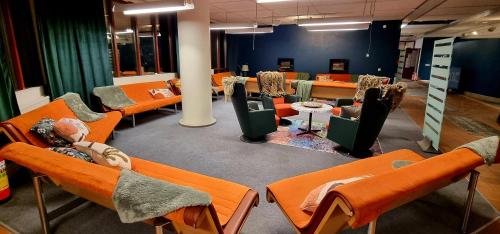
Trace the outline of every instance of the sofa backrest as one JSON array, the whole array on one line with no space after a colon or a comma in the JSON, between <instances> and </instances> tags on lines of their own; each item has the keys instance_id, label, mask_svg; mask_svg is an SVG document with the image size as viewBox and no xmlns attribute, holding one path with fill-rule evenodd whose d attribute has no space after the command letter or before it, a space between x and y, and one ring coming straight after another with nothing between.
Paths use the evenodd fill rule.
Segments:
<instances>
[{"instance_id":1,"label":"sofa backrest","mask_svg":"<svg viewBox=\"0 0 500 234\"><path fill-rule=\"evenodd\" d=\"M41 140L35 135L30 132L31 127L43 118L50 118L56 120L63 118L73 118L77 119L76 115L73 113L62 99L58 99L27 113L18 116L4 122L4 123L12 125L19 133L25 137L28 143L41 147L49 147L46 143Z\"/></svg>"},{"instance_id":2,"label":"sofa backrest","mask_svg":"<svg viewBox=\"0 0 500 234\"><path fill-rule=\"evenodd\" d=\"M217 86L223 86L222 81L224 78L233 76L233 73L231 72L223 72L221 73L217 73L212 75L212 82Z\"/></svg>"},{"instance_id":3,"label":"sofa backrest","mask_svg":"<svg viewBox=\"0 0 500 234\"><path fill-rule=\"evenodd\" d=\"M288 80L296 80L298 73L299 72L284 72L285 74L285 78Z\"/></svg>"},{"instance_id":4,"label":"sofa backrest","mask_svg":"<svg viewBox=\"0 0 500 234\"><path fill-rule=\"evenodd\" d=\"M378 88L370 88L365 92L365 96L361 110L360 116L359 118L358 133L356 134L356 138L354 148L368 149L372 146L379 134L391 109L392 105L392 97L385 99L380 99L381 93L382 91Z\"/></svg>"},{"instance_id":5,"label":"sofa backrest","mask_svg":"<svg viewBox=\"0 0 500 234\"><path fill-rule=\"evenodd\" d=\"M155 100L151 94L150 95L149 90L154 89L164 89L168 88L167 83L164 81L157 81L153 82L139 83L134 84L122 85L120 86L121 88L129 98L136 102L141 102Z\"/></svg>"},{"instance_id":6,"label":"sofa backrest","mask_svg":"<svg viewBox=\"0 0 500 234\"><path fill-rule=\"evenodd\" d=\"M330 78L330 80L334 81L349 82L353 82L351 74L317 74L316 76L316 80L320 80L317 78L320 76L329 76Z\"/></svg>"}]
</instances>

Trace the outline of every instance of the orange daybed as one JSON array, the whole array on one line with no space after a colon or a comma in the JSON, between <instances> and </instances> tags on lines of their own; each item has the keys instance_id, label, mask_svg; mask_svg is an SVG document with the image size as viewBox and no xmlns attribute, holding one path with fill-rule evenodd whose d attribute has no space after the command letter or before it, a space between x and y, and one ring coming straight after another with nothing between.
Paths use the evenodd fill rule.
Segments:
<instances>
[{"instance_id":1,"label":"orange daybed","mask_svg":"<svg viewBox=\"0 0 500 234\"><path fill-rule=\"evenodd\" d=\"M357 228L370 223L369 233L374 233L377 218L384 213L419 198L436 190L464 178L468 173L472 172L469 187L468 207L471 206L478 174L474 169L484 163L481 157L469 149L457 149L457 150L427 159L409 150L400 150L311 173L282 180L271 184L267 186L267 201L276 202L298 233L335 233L349 227ZM334 180L344 179L367 175L372 176L361 180L340 186L329 191L313 214L305 213L299 207L310 191L318 186ZM407 160L414 163L397 169L393 168L393 163L397 160ZM466 212L464 222L465 230L468 213Z\"/></svg>"},{"instance_id":2,"label":"orange daybed","mask_svg":"<svg viewBox=\"0 0 500 234\"><path fill-rule=\"evenodd\" d=\"M120 87L129 98L135 102L135 104L131 106L125 107L119 110L124 117L132 116L132 125L135 127L135 114L142 113L148 111L155 110L166 106L175 105L175 111L177 111L177 104L182 102L182 98L180 94L173 97L162 99L155 99L149 92L149 90L154 89L166 89L169 87L165 81L157 81L155 82L151 82L141 83L122 85ZM103 107L104 111L110 111L110 109L104 106Z\"/></svg>"},{"instance_id":3,"label":"orange daybed","mask_svg":"<svg viewBox=\"0 0 500 234\"><path fill-rule=\"evenodd\" d=\"M201 206L184 208L144 222L154 225L157 233L162 233L167 223L171 223L177 233L217 233L222 234L239 233L252 207L258 205L258 193L245 186L219 179L156 163L137 158L132 158L132 170L145 175L179 185L186 186L208 193L212 199L212 204L208 206ZM120 171L118 170L62 155L48 150L22 143L11 143L0 150L0 157L4 158L29 169L36 173L33 179L37 201L44 233L50 232L50 227L48 219L55 214L47 213L43 196L39 189L42 178L49 179L62 189L75 195L114 210L112 195L119 178Z\"/></svg>"},{"instance_id":4,"label":"orange daybed","mask_svg":"<svg viewBox=\"0 0 500 234\"><path fill-rule=\"evenodd\" d=\"M27 113L18 116L4 122L0 123L0 134L3 130L12 141L24 142L41 147L48 147L48 145L30 132L31 127L41 119L44 118L51 118L55 120L58 120L62 118L72 118L77 119L76 115L71 111L63 99L58 99L52 102ZM89 128L89 135L85 138L89 141L94 141L104 143L112 133L116 125L118 124L122 117L121 113L117 111L106 112L106 117L100 120L93 122L85 122Z\"/></svg>"},{"instance_id":5,"label":"orange daybed","mask_svg":"<svg viewBox=\"0 0 500 234\"><path fill-rule=\"evenodd\" d=\"M229 77L233 76L233 73L231 72L220 72L222 73L217 73L212 75L212 86L214 90L214 91L217 94L224 91L222 80L227 77Z\"/></svg>"}]
</instances>

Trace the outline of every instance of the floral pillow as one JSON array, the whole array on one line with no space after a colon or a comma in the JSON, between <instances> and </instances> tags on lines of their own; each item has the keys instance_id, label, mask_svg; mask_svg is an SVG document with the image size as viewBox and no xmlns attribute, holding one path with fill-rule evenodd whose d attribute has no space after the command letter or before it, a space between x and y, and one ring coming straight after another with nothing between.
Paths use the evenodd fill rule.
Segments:
<instances>
[{"instance_id":1,"label":"floral pillow","mask_svg":"<svg viewBox=\"0 0 500 234\"><path fill-rule=\"evenodd\" d=\"M152 89L148 91L150 92L150 94L156 99L162 99L169 98L175 96L175 94L169 89Z\"/></svg>"},{"instance_id":2,"label":"floral pillow","mask_svg":"<svg viewBox=\"0 0 500 234\"><path fill-rule=\"evenodd\" d=\"M63 154L69 156L73 158L80 159L89 162L93 163L94 162L92 158L87 154L83 152L77 150L73 148L63 147L49 147L48 149L57 153Z\"/></svg>"},{"instance_id":3,"label":"floral pillow","mask_svg":"<svg viewBox=\"0 0 500 234\"><path fill-rule=\"evenodd\" d=\"M54 125L54 130L57 135L72 143L75 142L83 141L88 134L89 134L89 130L85 123L78 119L65 118L58 120Z\"/></svg>"},{"instance_id":4,"label":"floral pillow","mask_svg":"<svg viewBox=\"0 0 500 234\"><path fill-rule=\"evenodd\" d=\"M37 122L30 130L32 133L36 135L45 142L51 146L58 147L65 147L71 144L63 138L57 135L54 130L54 126L55 122L53 119L47 118L43 118Z\"/></svg>"},{"instance_id":5,"label":"floral pillow","mask_svg":"<svg viewBox=\"0 0 500 234\"><path fill-rule=\"evenodd\" d=\"M73 145L76 149L87 154L98 164L104 166L120 169L131 169L131 159L126 154L119 150L113 147L109 146L105 144L94 142L88 142L82 141L84 142L75 142Z\"/></svg>"}]
</instances>

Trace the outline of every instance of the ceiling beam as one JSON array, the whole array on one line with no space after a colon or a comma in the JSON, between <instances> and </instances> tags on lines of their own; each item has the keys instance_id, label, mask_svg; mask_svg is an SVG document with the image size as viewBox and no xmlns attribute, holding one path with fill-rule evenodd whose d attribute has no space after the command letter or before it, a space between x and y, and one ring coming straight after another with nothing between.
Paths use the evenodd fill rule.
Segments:
<instances>
[{"instance_id":1,"label":"ceiling beam","mask_svg":"<svg viewBox=\"0 0 500 234\"><path fill-rule=\"evenodd\" d=\"M418 7L406 15L403 19L403 23L409 23L418 19L438 7L442 4L448 0L425 0L425 1L421 3Z\"/></svg>"},{"instance_id":2,"label":"ceiling beam","mask_svg":"<svg viewBox=\"0 0 500 234\"><path fill-rule=\"evenodd\" d=\"M492 9L481 12L463 19L456 20L447 25L431 30L425 33L424 32L424 36L428 36L431 34L441 31L445 29L465 23L479 20L483 18L500 12L500 6L496 8Z\"/></svg>"}]
</instances>

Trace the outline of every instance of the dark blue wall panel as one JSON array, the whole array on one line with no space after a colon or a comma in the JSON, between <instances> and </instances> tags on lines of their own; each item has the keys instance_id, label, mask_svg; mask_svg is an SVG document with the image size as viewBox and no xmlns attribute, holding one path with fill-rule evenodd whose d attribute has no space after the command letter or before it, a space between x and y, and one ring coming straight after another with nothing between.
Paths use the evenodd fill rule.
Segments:
<instances>
[{"instance_id":1,"label":"dark blue wall panel","mask_svg":"<svg viewBox=\"0 0 500 234\"><path fill-rule=\"evenodd\" d=\"M272 70L277 70L277 58L295 58L295 71L308 72L313 76L317 73L328 73L329 60L333 58L349 60L349 74L372 74L393 77L396 71L397 65L401 21L377 21L372 24L371 50L369 59L366 55L370 40L370 30L335 32L309 32L303 28L295 25L287 25L275 27L273 34L256 35L254 40L254 35L228 35L228 68L233 71L239 71L239 65L248 64L251 70L250 75L255 75L257 71ZM381 67L381 72L376 70Z\"/></svg>"},{"instance_id":2,"label":"dark blue wall panel","mask_svg":"<svg viewBox=\"0 0 500 234\"><path fill-rule=\"evenodd\" d=\"M481 39L479 40L457 40L454 44L452 66L461 67L461 86L465 91L493 97L500 98L500 39Z\"/></svg>"},{"instance_id":3,"label":"dark blue wall panel","mask_svg":"<svg viewBox=\"0 0 500 234\"><path fill-rule=\"evenodd\" d=\"M432 63L432 59L434 44L435 40L444 39L442 38L424 38L423 40L421 52L420 59L418 74L421 80L429 80L430 78L430 71ZM425 65L427 64L428 66Z\"/></svg>"}]
</instances>

